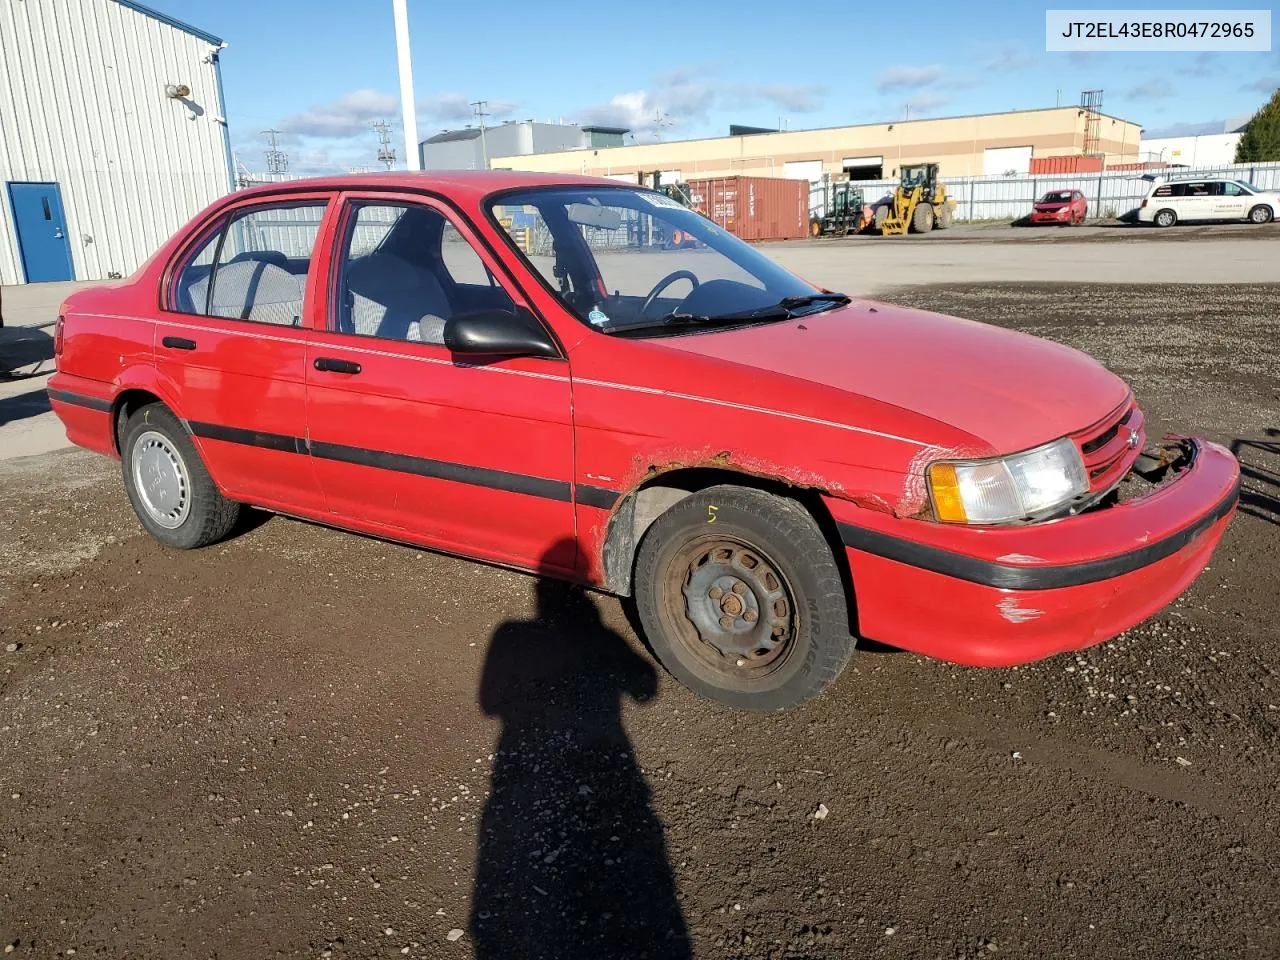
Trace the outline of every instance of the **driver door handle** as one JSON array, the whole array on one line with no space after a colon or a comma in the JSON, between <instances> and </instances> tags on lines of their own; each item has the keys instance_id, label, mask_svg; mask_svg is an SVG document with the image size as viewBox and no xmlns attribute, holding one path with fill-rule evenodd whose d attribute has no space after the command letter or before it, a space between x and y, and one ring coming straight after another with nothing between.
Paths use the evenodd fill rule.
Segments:
<instances>
[{"instance_id":1,"label":"driver door handle","mask_svg":"<svg viewBox=\"0 0 1280 960\"><path fill-rule=\"evenodd\" d=\"M362 368L360 364L353 361L343 359L326 357L317 357L314 362L315 370L352 375L360 374Z\"/></svg>"}]
</instances>

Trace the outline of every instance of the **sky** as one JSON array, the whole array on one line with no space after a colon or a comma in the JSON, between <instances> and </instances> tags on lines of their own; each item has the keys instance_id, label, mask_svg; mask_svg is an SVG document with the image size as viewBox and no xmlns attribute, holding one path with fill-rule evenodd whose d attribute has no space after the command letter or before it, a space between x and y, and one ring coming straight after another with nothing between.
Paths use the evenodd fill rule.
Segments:
<instances>
[{"instance_id":1,"label":"sky","mask_svg":"<svg viewBox=\"0 0 1280 960\"><path fill-rule=\"evenodd\" d=\"M636 4L555 0L544 5L512 0L408 0L419 139L476 122L470 102L488 101L486 125L513 118L618 124L632 129L637 142L726 135L730 123L795 129L1077 104L1083 89L1103 89L1103 112L1140 123L1150 136L1221 132L1227 120L1251 116L1280 84L1280 46L1264 53L1046 53L1044 6L1024 1L959 4L925 0L899 5L812 2L803 8L758 0L701 0L696 4ZM221 61L233 150L248 170L265 169L266 129L277 129L293 173L323 173L378 166L376 121L392 124L392 143L404 165L392 0L146 0L150 6L225 39ZM900 29L907 12L918 29ZM1129 0L1127 10L1154 7Z\"/></svg>"}]
</instances>

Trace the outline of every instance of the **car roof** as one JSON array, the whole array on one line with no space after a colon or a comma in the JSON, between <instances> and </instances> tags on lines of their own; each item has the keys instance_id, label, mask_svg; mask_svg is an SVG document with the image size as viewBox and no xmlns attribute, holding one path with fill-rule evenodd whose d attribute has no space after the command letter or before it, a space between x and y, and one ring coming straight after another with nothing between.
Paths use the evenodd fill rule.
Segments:
<instances>
[{"instance_id":1,"label":"car roof","mask_svg":"<svg viewBox=\"0 0 1280 960\"><path fill-rule=\"evenodd\" d=\"M440 170L436 171L403 171L383 173L316 176L269 183L237 191L236 197L268 196L300 190L353 190L376 189L429 190L456 197L463 196L478 198L499 191L524 187L579 186L642 187L609 179L568 174L549 174L510 170L477 171L473 170Z\"/></svg>"}]
</instances>

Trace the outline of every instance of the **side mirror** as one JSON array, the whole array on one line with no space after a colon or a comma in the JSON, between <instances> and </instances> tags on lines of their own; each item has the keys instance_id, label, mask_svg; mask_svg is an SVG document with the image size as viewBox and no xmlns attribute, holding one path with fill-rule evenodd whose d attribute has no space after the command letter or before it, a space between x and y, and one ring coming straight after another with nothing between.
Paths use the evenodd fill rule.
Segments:
<instances>
[{"instance_id":1,"label":"side mirror","mask_svg":"<svg viewBox=\"0 0 1280 960\"><path fill-rule=\"evenodd\" d=\"M452 352L462 354L482 354L500 356L530 356L559 358L559 351L537 319L527 309L518 308L514 311L487 309L455 315L445 323L443 334L444 345Z\"/></svg>"}]
</instances>

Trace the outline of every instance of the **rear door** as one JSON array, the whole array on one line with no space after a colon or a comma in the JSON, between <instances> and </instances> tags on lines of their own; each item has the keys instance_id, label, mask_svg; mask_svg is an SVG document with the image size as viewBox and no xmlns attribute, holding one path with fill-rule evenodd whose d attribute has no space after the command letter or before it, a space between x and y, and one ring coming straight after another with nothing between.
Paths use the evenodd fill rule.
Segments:
<instances>
[{"instance_id":1,"label":"rear door","mask_svg":"<svg viewBox=\"0 0 1280 960\"><path fill-rule=\"evenodd\" d=\"M278 509L323 512L323 498L306 449L306 376L310 318L317 302L311 261L331 194L306 194L281 202L253 202L240 206L205 230L178 258L171 271L154 343L157 371L173 393L216 482L233 498Z\"/></svg>"},{"instance_id":2,"label":"rear door","mask_svg":"<svg viewBox=\"0 0 1280 960\"><path fill-rule=\"evenodd\" d=\"M1221 185L1212 181L1190 181L1176 186L1180 187L1182 192L1177 206L1179 219L1187 221L1211 220L1216 216L1215 209L1217 198L1217 190Z\"/></svg>"},{"instance_id":3,"label":"rear door","mask_svg":"<svg viewBox=\"0 0 1280 960\"><path fill-rule=\"evenodd\" d=\"M308 368L308 413L313 461L331 513L407 533L449 551L529 568L571 573L576 563L571 487L573 459L568 361L539 358L498 359L485 362L454 357L443 344L443 324L458 311L529 306L520 290L461 218L438 202L417 195L345 194L334 237L327 290L329 301Z\"/></svg>"}]
</instances>

